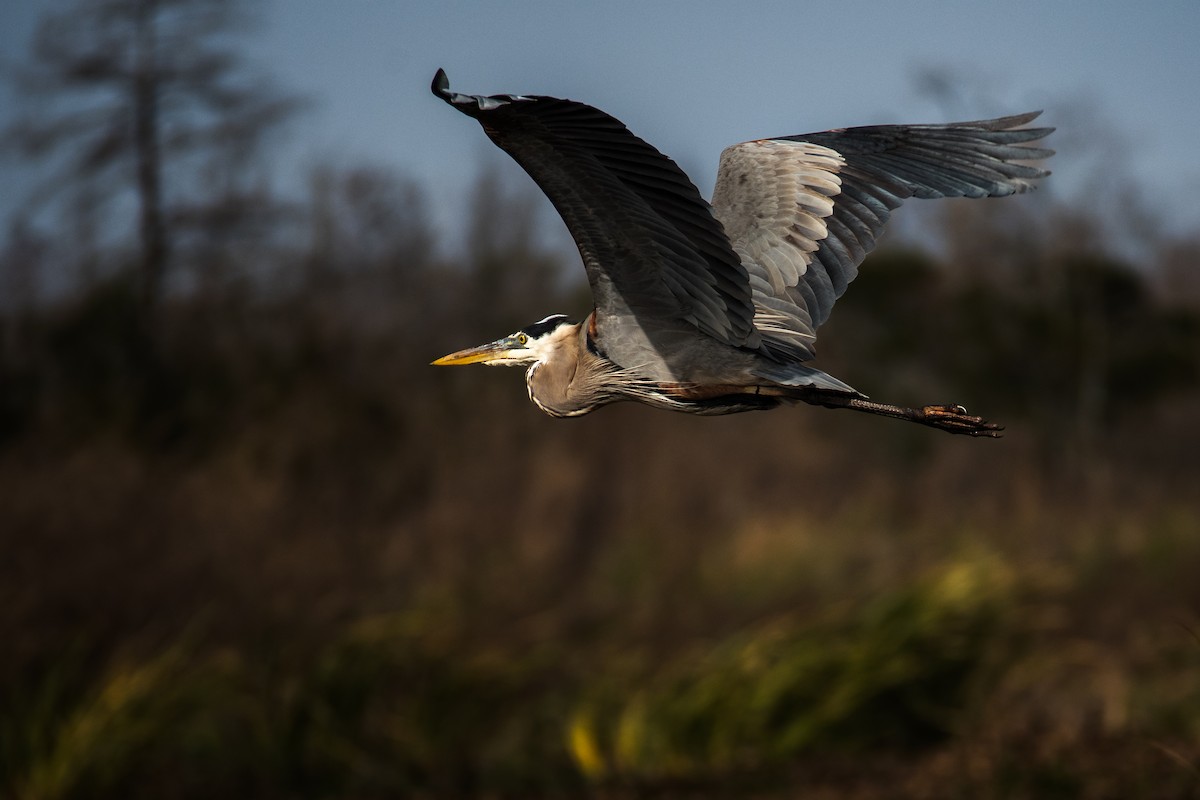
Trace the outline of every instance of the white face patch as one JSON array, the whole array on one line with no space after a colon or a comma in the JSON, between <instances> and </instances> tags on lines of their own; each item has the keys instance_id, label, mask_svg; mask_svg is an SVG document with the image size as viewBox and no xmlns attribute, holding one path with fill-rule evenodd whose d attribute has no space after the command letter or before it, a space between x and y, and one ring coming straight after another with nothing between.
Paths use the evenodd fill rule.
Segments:
<instances>
[{"instance_id":1,"label":"white face patch","mask_svg":"<svg viewBox=\"0 0 1200 800\"><path fill-rule=\"evenodd\" d=\"M534 332L548 320L566 320L565 315L552 315L544 320L515 333L508 337L509 342L519 342L521 337L525 338L524 344L512 347L497 355L486 362L488 366L519 366L536 365L552 359L557 351L575 346L569 340L577 334L579 326L561 323L538 336Z\"/></svg>"},{"instance_id":2,"label":"white face patch","mask_svg":"<svg viewBox=\"0 0 1200 800\"><path fill-rule=\"evenodd\" d=\"M532 353L537 362L544 362L552 359L555 352L573 345L568 341L578 333L578 326L566 324L561 324L541 337L529 339L525 350ZM565 318L564 315L555 315L546 319Z\"/></svg>"}]
</instances>

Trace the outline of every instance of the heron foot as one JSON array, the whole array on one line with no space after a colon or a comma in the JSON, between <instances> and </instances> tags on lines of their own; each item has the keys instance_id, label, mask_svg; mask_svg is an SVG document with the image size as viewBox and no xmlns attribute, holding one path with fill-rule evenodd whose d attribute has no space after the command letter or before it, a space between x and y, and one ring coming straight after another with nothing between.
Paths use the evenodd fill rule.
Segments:
<instances>
[{"instance_id":1,"label":"heron foot","mask_svg":"<svg viewBox=\"0 0 1200 800\"><path fill-rule=\"evenodd\" d=\"M801 398L809 402L835 408L845 408L914 422L951 433L979 437L1000 438L1003 426L969 414L963 406L957 404L949 405L927 405L920 408L912 408L869 400L862 396L848 396L840 393L824 392Z\"/></svg>"},{"instance_id":2,"label":"heron foot","mask_svg":"<svg viewBox=\"0 0 1200 800\"><path fill-rule=\"evenodd\" d=\"M952 405L926 405L918 411L914 421L955 434L997 438L1002 437L1003 425L990 422L979 416L968 415L966 409L959 404Z\"/></svg>"}]
</instances>

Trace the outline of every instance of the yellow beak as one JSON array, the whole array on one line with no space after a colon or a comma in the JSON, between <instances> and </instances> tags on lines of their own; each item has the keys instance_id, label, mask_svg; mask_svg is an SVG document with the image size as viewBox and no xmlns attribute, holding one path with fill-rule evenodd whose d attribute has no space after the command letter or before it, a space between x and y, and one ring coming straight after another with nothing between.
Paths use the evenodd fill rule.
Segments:
<instances>
[{"instance_id":1,"label":"yellow beak","mask_svg":"<svg viewBox=\"0 0 1200 800\"><path fill-rule=\"evenodd\" d=\"M430 364L439 366L456 365L463 365L475 363L486 363L501 358L513 348L515 343L511 341L511 337L507 337L484 345L458 351L439 358Z\"/></svg>"}]
</instances>

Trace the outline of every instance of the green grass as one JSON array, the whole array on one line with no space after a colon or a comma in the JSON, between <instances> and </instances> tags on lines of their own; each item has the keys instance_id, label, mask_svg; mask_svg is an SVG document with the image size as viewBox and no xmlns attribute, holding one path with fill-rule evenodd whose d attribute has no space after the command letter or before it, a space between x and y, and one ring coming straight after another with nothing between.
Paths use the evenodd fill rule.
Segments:
<instances>
[{"instance_id":1,"label":"green grass","mask_svg":"<svg viewBox=\"0 0 1200 800\"><path fill-rule=\"evenodd\" d=\"M1088 588L1102 568L1113 583L1127 564L1119 558L1038 580L1028 579L1002 556L974 551L929 568L886 591L737 624L721 635L692 638L669 648L594 632L571 642L480 633L466 621L416 608L349 621L324 645L301 656L250 644L239 652L208 645L196 630L142 658L121 657L92 672L81 655L65 654L55 669L13 690L27 700L2 720L7 794L22 798L245 795L290 797L497 796L573 795L592 785L613 796L677 791L769 795L790 785L840 779L837 764L893 762L894 779L931 780L961 796L1000 797L1114 796L1094 787L1137 787L1150 776L1179 795L1195 785L1194 747L1200 740L1200 644L1182 629L1152 625L1119 643L1090 638L1085 630L1057 637L1052 626L1071 626L1073 592ZM1124 555L1157 563L1163 546L1195 566L1198 546L1173 542L1178 518L1172 520ZM870 797L905 796L883 779ZM1114 748L1124 761L1097 763L1095 755ZM946 774L945 753L963 761Z\"/></svg>"}]
</instances>

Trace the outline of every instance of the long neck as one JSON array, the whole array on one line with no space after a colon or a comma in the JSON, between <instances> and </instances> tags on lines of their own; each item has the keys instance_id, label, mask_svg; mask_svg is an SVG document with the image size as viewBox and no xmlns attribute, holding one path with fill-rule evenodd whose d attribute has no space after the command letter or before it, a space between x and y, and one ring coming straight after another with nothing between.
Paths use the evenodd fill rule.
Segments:
<instances>
[{"instance_id":1,"label":"long neck","mask_svg":"<svg viewBox=\"0 0 1200 800\"><path fill-rule=\"evenodd\" d=\"M604 390L603 376L610 370L607 363L587 350L583 323L561 327L554 335L553 347L549 348L545 357L527 370L526 378L530 399L541 409L552 416L565 417L582 415L611 400Z\"/></svg>"}]
</instances>

